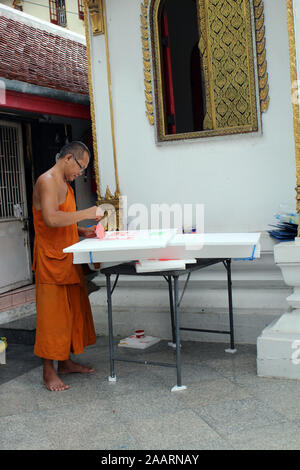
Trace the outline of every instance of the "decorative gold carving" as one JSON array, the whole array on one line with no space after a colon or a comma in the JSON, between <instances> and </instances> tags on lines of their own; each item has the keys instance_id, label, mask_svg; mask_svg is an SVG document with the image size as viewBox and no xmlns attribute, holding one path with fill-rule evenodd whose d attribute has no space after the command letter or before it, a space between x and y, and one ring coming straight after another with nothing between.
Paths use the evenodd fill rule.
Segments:
<instances>
[{"instance_id":1,"label":"decorative gold carving","mask_svg":"<svg viewBox=\"0 0 300 470\"><path fill-rule=\"evenodd\" d=\"M150 83L145 80L144 79L145 88L149 95L151 94L152 97L152 85L150 81Z\"/></svg>"},{"instance_id":2,"label":"decorative gold carving","mask_svg":"<svg viewBox=\"0 0 300 470\"><path fill-rule=\"evenodd\" d=\"M105 195L105 199L108 200L112 200L113 198L113 197L109 188L109 187L108 185L106 191Z\"/></svg>"},{"instance_id":3,"label":"decorative gold carving","mask_svg":"<svg viewBox=\"0 0 300 470\"><path fill-rule=\"evenodd\" d=\"M87 0L87 3L90 15L93 35L105 34L104 33L104 28L103 7L103 0Z\"/></svg>"},{"instance_id":4,"label":"decorative gold carving","mask_svg":"<svg viewBox=\"0 0 300 470\"><path fill-rule=\"evenodd\" d=\"M123 223L123 201L119 194L113 196L108 186L107 187L105 197L100 199L99 203L104 211L104 217L103 222L105 230L124 230Z\"/></svg>"},{"instance_id":5,"label":"decorative gold carving","mask_svg":"<svg viewBox=\"0 0 300 470\"><path fill-rule=\"evenodd\" d=\"M202 71L205 85L206 103L206 113L204 118L203 127L204 130L216 129L215 116L213 112L212 101L212 92L210 80L211 73L210 66L208 58L208 49L209 45L206 39L206 33L208 28L207 21L207 17L205 13L205 0L198 3L198 12L199 34L199 40L198 47L200 52L201 62Z\"/></svg>"},{"instance_id":6,"label":"decorative gold carving","mask_svg":"<svg viewBox=\"0 0 300 470\"><path fill-rule=\"evenodd\" d=\"M148 61L144 59L143 61L144 65L144 69L146 72L150 72L151 70L151 68L150 61Z\"/></svg>"},{"instance_id":7,"label":"decorative gold carving","mask_svg":"<svg viewBox=\"0 0 300 470\"><path fill-rule=\"evenodd\" d=\"M152 97L151 93L148 93L145 89L145 96L146 100L150 103L152 103Z\"/></svg>"},{"instance_id":8,"label":"decorative gold carving","mask_svg":"<svg viewBox=\"0 0 300 470\"><path fill-rule=\"evenodd\" d=\"M260 104L261 112L266 112L269 106L269 91L268 78L266 58L266 51L265 47L266 43L265 37L264 14L264 7L263 0L254 0L255 31L256 35L256 48L257 52L258 72L259 81L260 97Z\"/></svg>"},{"instance_id":9,"label":"decorative gold carving","mask_svg":"<svg viewBox=\"0 0 300 470\"><path fill-rule=\"evenodd\" d=\"M254 4L255 12L254 10L255 19L261 20L264 10L264 8L262 0L254 0Z\"/></svg>"},{"instance_id":10,"label":"decorative gold carving","mask_svg":"<svg viewBox=\"0 0 300 470\"><path fill-rule=\"evenodd\" d=\"M144 73L145 79L148 83L151 82L151 73L146 70L144 70Z\"/></svg>"},{"instance_id":11,"label":"decorative gold carving","mask_svg":"<svg viewBox=\"0 0 300 470\"><path fill-rule=\"evenodd\" d=\"M14 8L19 10L23 11L23 0L14 0L13 5Z\"/></svg>"},{"instance_id":12,"label":"decorative gold carving","mask_svg":"<svg viewBox=\"0 0 300 470\"><path fill-rule=\"evenodd\" d=\"M148 30L143 26L141 29L142 34L142 38L145 40L148 40Z\"/></svg>"},{"instance_id":13,"label":"decorative gold carving","mask_svg":"<svg viewBox=\"0 0 300 470\"><path fill-rule=\"evenodd\" d=\"M149 43L148 20L148 10L149 0L143 0L143 2L141 5L141 23L142 45L143 57L145 84L145 95L146 99L145 103L146 107L146 115L151 126L154 124L153 97L152 92L151 72L150 51Z\"/></svg>"},{"instance_id":14,"label":"decorative gold carving","mask_svg":"<svg viewBox=\"0 0 300 470\"><path fill-rule=\"evenodd\" d=\"M297 75L296 49L295 40L294 14L293 13L293 0L286 0L287 10L287 18L289 37L290 72L293 94L295 91L293 87L296 82L300 79ZM299 104L298 100L292 99L293 115L294 136L295 144L296 173L296 194L297 212L300 218L300 132L299 109ZM300 237L300 223L298 229L298 237ZM299 84L298 87L299 90Z\"/></svg>"}]
</instances>

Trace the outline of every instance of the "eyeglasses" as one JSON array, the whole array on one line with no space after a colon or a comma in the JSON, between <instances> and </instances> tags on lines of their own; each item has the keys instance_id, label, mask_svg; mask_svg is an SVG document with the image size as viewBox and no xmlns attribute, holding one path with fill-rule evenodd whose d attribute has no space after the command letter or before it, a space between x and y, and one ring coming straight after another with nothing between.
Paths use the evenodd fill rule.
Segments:
<instances>
[{"instance_id":1,"label":"eyeglasses","mask_svg":"<svg viewBox=\"0 0 300 470\"><path fill-rule=\"evenodd\" d=\"M80 173L81 175L85 173L87 170L87 168L84 168L79 162L76 157L72 154L72 156L75 161L80 168L81 169Z\"/></svg>"}]
</instances>

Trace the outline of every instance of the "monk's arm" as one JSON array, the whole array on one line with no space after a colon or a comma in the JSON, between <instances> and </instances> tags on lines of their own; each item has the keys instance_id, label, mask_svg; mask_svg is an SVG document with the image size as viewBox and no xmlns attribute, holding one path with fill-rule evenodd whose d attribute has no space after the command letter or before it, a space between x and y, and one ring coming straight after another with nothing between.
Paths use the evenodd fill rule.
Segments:
<instances>
[{"instance_id":1,"label":"monk's arm","mask_svg":"<svg viewBox=\"0 0 300 470\"><path fill-rule=\"evenodd\" d=\"M46 225L50 227L62 227L71 225L87 219L95 219L101 217L97 217L97 206L94 206L87 209L73 212L67 212L59 210L59 205L57 199L57 192L55 183L51 178L40 181L39 195L40 193L41 208L43 219Z\"/></svg>"}]
</instances>

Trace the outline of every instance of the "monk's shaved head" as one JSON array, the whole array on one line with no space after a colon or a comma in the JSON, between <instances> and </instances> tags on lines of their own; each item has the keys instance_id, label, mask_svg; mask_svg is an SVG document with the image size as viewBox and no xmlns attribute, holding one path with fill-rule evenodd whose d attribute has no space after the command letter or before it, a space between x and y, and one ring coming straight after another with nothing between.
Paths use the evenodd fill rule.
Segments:
<instances>
[{"instance_id":1,"label":"monk's shaved head","mask_svg":"<svg viewBox=\"0 0 300 470\"><path fill-rule=\"evenodd\" d=\"M73 141L73 142L66 144L60 151L58 155L58 159L60 159L64 157L69 154L71 154L75 156L78 160L82 160L85 151L88 155L90 159L90 152L87 146L83 143L79 141Z\"/></svg>"}]
</instances>

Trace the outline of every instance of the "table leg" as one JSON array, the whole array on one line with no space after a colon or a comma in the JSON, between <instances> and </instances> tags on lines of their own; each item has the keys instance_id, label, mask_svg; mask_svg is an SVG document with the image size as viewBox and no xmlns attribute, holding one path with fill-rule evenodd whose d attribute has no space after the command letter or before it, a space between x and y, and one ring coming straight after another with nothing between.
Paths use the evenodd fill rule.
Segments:
<instances>
[{"instance_id":1,"label":"table leg","mask_svg":"<svg viewBox=\"0 0 300 470\"><path fill-rule=\"evenodd\" d=\"M227 275L228 295L229 313L230 335L230 348L225 350L226 352L231 353L235 353L236 351L234 341L234 333L233 316L233 312L232 293L232 289L231 268L231 259L227 259L229 260L225 260L226 266Z\"/></svg>"},{"instance_id":2,"label":"table leg","mask_svg":"<svg viewBox=\"0 0 300 470\"><path fill-rule=\"evenodd\" d=\"M176 356L177 378L177 385L172 388L171 391L177 391L186 389L186 386L182 385L181 372L181 362L180 339L180 328L179 324L178 305L179 296L178 293L178 282L179 276L174 275L174 305L175 321L176 343Z\"/></svg>"},{"instance_id":3,"label":"table leg","mask_svg":"<svg viewBox=\"0 0 300 470\"><path fill-rule=\"evenodd\" d=\"M171 318L172 336L172 342L169 342L168 345L174 348L176 347L176 334L175 330L174 313L174 305L173 294L172 281L172 277L170 276L168 276L168 280L169 294L170 314Z\"/></svg>"},{"instance_id":4,"label":"table leg","mask_svg":"<svg viewBox=\"0 0 300 470\"><path fill-rule=\"evenodd\" d=\"M111 382L115 382L116 378L114 370L114 362L113 355L114 357L113 336L113 332L112 311L112 304L111 285L110 274L106 274L107 299L108 313L109 338L110 363L110 375L108 379Z\"/></svg>"}]
</instances>

